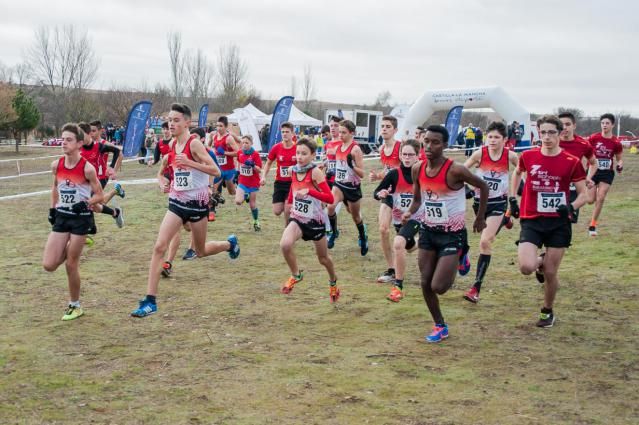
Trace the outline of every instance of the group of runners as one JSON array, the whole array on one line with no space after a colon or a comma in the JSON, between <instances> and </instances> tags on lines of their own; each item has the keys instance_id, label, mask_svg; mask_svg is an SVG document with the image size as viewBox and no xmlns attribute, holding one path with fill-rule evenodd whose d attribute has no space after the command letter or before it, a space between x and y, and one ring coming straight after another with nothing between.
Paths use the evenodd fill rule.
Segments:
<instances>
[{"instance_id":1,"label":"group of runners","mask_svg":"<svg viewBox=\"0 0 639 425\"><path fill-rule=\"evenodd\" d=\"M518 154L506 148L507 128L502 122L492 122L486 130L486 143L460 165L446 156L450 136L444 126L434 125L418 129L413 139L396 141L397 121L392 115L382 117L380 165L368 173L370 182L379 182L372 195L379 201L378 228L386 268L376 281L392 284L388 300L398 303L403 297L408 252L417 251L422 294L435 325L425 340L436 343L448 337L448 325L441 310L439 296L451 289L457 274L468 274L470 267L466 219L466 200L473 198L474 221L471 230L480 234L475 281L463 297L473 303L479 302L482 285L491 261L492 246L502 227L512 228L512 219L520 218L521 230L518 245L518 264L523 275L534 274L544 286L544 299L537 327L552 327L555 320L553 306L558 286L558 269L566 249L571 245L571 225L577 221L579 208L588 203L596 203L588 232L595 236L598 217L615 172L623 171L622 147L612 134L614 116L605 113L601 118L602 131L585 140L575 135L575 117L568 113L540 117L537 123L542 145ZM225 116L217 121L217 132L208 142L203 129L190 130L191 112L187 105L173 104L163 129L164 137L158 144L158 184L168 196L168 209L161 223L150 261L146 294L130 315L142 318L157 312L157 294L161 276L170 276L182 227L190 232L192 259L226 252L234 260L240 255L238 237L230 234L225 241L206 241L207 222L216 219L209 214L220 202L223 185L238 206L248 202L255 232L261 230L256 199L261 187L268 183L270 169L275 165L272 199L272 213L285 219L279 248L291 272L280 291L288 295L305 276L294 255L297 240L313 241L318 261L327 271L330 303L337 302L340 296L335 265L330 254L340 235L337 217L342 208L349 213L357 230L357 244L361 257L369 252L368 233L361 214L362 180L365 176L364 154L355 141L355 124L335 116L329 119L330 138L319 161L316 157L317 145L305 136L294 142L294 126L288 122L281 125L282 140L270 148L265 165L254 148L250 137L230 134ZM44 252L44 269L52 271L65 262L69 283L70 303L62 320L72 320L84 314L79 303L80 281L78 260L87 236L96 232L92 212L101 212L122 219L122 210L108 208L99 178L105 159L95 164L81 155L81 150L112 152L108 144L92 139L86 143L82 125L68 124L62 130L64 156L52 164L54 179L49 219L53 227ZM112 163L104 172L113 177L122 158L115 151ZM517 189L525 176L522 196L518 201ZM125 196L121 186L109 194ZM391 240L391 227L396 231Z\"/></svg>"}]
</instances>

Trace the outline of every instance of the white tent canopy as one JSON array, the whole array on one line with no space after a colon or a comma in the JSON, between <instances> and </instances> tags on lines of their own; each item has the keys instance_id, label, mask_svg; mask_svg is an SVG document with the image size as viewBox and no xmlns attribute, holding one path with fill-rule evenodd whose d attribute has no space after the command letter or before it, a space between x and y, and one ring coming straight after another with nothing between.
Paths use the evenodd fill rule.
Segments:
<instances>
[{"instance_id":1,"label":"white tent canopy","mask_svg":"<svg viewBox=\"0 0 639 425\"><path fill-rule=\"evenodd\" d=\"M254 105L250 103L242 108L245 111L250 115L254 123L259 126L261 125L270 124L271 118L254 106ZM229 122L234 123L238 123L241 117L235 112L227 116Z\"/></svg>"},{"instance_id":2,"label":"white tent canopy","mask_svg":"<svg viewBox=\"0 0 639 425\"><path fill-rule=\"evenodd\" d=\"M314 118L308 115L301 111L294 105L292 105L288 121L294 125L305 126L322 126L322 121ZM272 118L272 114L268 116L268 123L270 124Z\"/></svg>"}]
</instances>

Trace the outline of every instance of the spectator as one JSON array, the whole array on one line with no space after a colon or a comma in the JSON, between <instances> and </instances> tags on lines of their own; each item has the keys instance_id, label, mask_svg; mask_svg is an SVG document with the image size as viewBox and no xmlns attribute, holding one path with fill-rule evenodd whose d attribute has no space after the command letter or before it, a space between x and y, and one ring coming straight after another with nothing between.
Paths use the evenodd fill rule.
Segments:
<instances>
[{"instance_id":1,"label":"spectator","mask_svg":"<svg viewBox=\"0 0 639 425\"><path fill-rule=\"evenodd\" d=\"M468 126L462 129L462 133L464 138L465 144L465 156L469 157L471 156L475 146L476 133L476 129L474 128L472 123L469 123Z\"/></svg>"},{"instance_id":2,"label":"spectator","mask_svg":"<svg viewBox=\"0 0 639 425\"><path fill-rule=\"evenodd\" d=\"M514 121L508 129L508 141L507 145L511 148L517 148L521 145L522 135L522 129L520 125L517 121Z\"/></svg>"}]
</instances>

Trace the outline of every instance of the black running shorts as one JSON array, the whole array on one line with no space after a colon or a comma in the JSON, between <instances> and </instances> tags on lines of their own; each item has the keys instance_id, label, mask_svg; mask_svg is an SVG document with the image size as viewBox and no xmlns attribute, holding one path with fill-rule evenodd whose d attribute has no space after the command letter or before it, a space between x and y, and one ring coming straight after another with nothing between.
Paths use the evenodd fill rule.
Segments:
<instances>
[{"instance_id":1,"label":"black running shorts","mask_svg":"<svg viewBox=\"0 0 639 425\"><path fill-rule=\"evenodd\" d=\"M99 179L99 181L101 185L102 189L104 189L108 183L110 178L106 177L105 178Z\"/></svg>"},{"instance_id":2,"label":"black running shorts","mask_svg":"<svg viewBox=\"0 0 639 425\"><path fill-rule=\"evenodd\" d=\"M197 201L190 201L186 203L181 202L175 199L169 198L169 211L181 218L184 225L188 222L197 222L208 217L209 207L207 202L201 203Z\"/></svg>"},{"instance_id":3,"label":"black running shorts","mask_svg":"<svg viewBox=\"0 0 639 425\"><path fill-rule=\"evenodd\" d=\"M520 219L521 229L519 243L527 242L532 243L539 248L543 246L557 248L568 248L571 244L572 231L570 222L563 218L559 217L540 217L533 219Z\"/></svg>"},{"instance_id":4,"label":"black running shorts","mask_svg":"<svg viewBox=\"0 0 639 425\"><path fill-rule=\"evenodd\" d=\"M95 234L97 233L97 229L95 225L93 214L78 216L65 215L57 212L55 222L52 228L52 232L65 233L70 233L76 235L81 235Z\"/></svg>"},{"instance_id":5,"label":"black running shorts","mask_svg":"<svg viewBox=\"0 0 639 425\"><path fill-rule=\"evenodd\" d=\"M295 222L299 227L302 232L302 239L305 241L313 240L311 241L318 241L325 237L326 233L326 227L324 223L320 223L316 221L312 220L308 223L303 223L296 219L292 218L288 222Z\"/></svg>"},{"instance_id":6,"label":"black running shorts","mask_svg":"<svg viewBox=\"0 0 639 425\"><path fill-rule=\"evenodd\" d=\"M504 215L508 208L507 199L503 198L494 198L488 200L486 211L484 218L485 219L492 216L499 216ZM479 209L479 204L478 200L474 200L473 205L473 209L476 216Z\"/></svg>"},{"instance_id":7,"label":"black running shorts","mask_svg":"<svg viewBox=\"0 0 639 425\"><path fill-rule=\"evenodd\" d=\"M292 182L290 181L280 181L276 180L274 183L274 189L272 197L272 204L280 203L284 203L287 201L291 186Z\"/></svg>"},{"instance_id":8,"label":"black running shorts","mask_svg":"<svg viewBox=\"0 0 639 425\"><path fill-rule=\"evenodd\" d=\"M335 187L341 191L343 195L343 201L346 206L349 202L354 203L360 200L362 196L361 186L359 185L354 186L341 184L336 182L334 187Z\"/></svg>"},{"instance_id":9,"label":"black running shorts","mask_svg":"<svg viewBox=\"0 0 639 425\"><path fill-rule=\"evenodd\" d=\"M419 249L436 251L437 257L441 257L449 255L460 255L468 250L467 233L465 228L455 232L446 232L438 231L434 229L422 226L419 233L419 240L418 245Z\"/></svg>"},{"instance_id":10,"label":"black running shorts","mask_svg":"<svg viewBox=\"0 0 639 425\"><path fill-rule=\"evenodd\" d=\"M610 185L612 185L615 175L613 170L598 170L592 178L593 182L597 185L601 182L606 183Z\"/></svg>"},{"instance_id":11,"label":"black running shorts","mask_svg":"<svg viewBox=\"0 0 639 425\"><path fill-rule=\"evenodd\" d=\"M406 249L409 250L413 248L416 244L415 236L418 235L421 226L419 222L415 220L409 220L403 225L398 224L394 225L396 231L398 235L406 239Z\"/></svg>"}]
</instances>

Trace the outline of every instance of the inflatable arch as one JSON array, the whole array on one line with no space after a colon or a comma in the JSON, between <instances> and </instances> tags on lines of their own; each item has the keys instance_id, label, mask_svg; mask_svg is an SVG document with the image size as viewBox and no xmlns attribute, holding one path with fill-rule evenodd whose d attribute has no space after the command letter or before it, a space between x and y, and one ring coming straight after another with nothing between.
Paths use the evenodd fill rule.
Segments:
<instances>
[{"instance_id":1,"label":"inflatable arch","mask_svg":"<svg viewBox=\"0 0 639 425\"><path fill-rule=\"evenodd\" d=\"M516 120L523 128L522 146L530 145L531 132L530 113L510 96L500 87L487 87L485 88L438 90L425 92L410 108L406 114L405 118L400 124L398 135L413 134L417 126L423 124L434 112L443 110L447 111L456 106L462 106L466 109L491 108L510 124Z\"/></svg>"}]
</instances>

